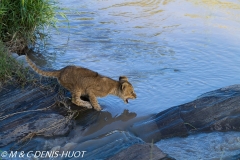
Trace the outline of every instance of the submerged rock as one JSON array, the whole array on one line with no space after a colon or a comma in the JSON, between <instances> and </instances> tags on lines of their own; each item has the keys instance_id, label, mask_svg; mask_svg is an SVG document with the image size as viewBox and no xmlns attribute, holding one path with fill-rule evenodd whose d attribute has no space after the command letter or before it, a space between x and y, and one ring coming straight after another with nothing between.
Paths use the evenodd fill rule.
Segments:
<instances>
[{"instance_id":1,"label":"submerged rock","mask_svg":"<svg viewBox=\"0 0 240 160\"><path fill-rule=\"evenodd\" d=\"M164 139L154 144L157 146L165 153L167 153L171 156L176 158L179 160L220 160L218 159L227 160L239 160L240 146L240 133L238 132L213 132L209 133L202 133L189 135L188 137L178 137L166 139Z\"/></svg>"},{"instance_id":2,"label":"submerged rock","mask_svg":"<svg viewBox=\"0 0 240 160\"><path fill-rule=\"evenodd\" d=\"M109 133L107 133L98 137L92 138L94 139L87 140L81 143L79 143L76 147L75 145L74 151L82 151L82 150L86 151L84 158L87 159L105 159L109 157L111 157L115 154L135 144L143 144L144 142L139 138L134 136L128 132L115 130Z\"/></svg>"},{"instance_id":3,"label":"submerged rock","mask_svg":"<svg viewBox=\"0 0 240 160\"><path fill-rule=\"evenodd\" d=\"M145 144L137 144L133 145L130 147L124 150L110 158L108 160L144 160L150 159L151 160L174 160L174 159L168 156L159 149L156 145L147 143Z\"/></svg>"}]
</instances>

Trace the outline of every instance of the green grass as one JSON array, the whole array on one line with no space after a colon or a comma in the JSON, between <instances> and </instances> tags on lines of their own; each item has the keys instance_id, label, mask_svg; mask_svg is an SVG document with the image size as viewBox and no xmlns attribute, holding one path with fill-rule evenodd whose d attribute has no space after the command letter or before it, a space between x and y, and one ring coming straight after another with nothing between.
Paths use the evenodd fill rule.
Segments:
<instances>
[{"instance_id":1,"label":"green grass","mask_svg":"<svg viewBox=\"0 0 240 160\"><path fill-rule=\"evenodd\" d=\"M18 62L8 54L8 51L2 42L0 40L0 81L3 85L4 84L8 82L15 82L19 83L23 85L28 82L31 76L30 75L28 72L28 69L23 67L23 65Z\"/></svg>"},{"instance_id":2,"label":"green grass","mask_svg":"<svg viewBox=\"0 0 240 160\"><path fill-rule=\"evenodd\" d=\"M37 38L40 39L44 37L44 29L50 26L55 27L56 21L55 15L57 9L55 0L0 0L0 38L5 44L9 49L10 51L19 53L23 53L28 46L34 46ZM65 15L59 14L63 16Z\"/></svg>"}]
</instances>

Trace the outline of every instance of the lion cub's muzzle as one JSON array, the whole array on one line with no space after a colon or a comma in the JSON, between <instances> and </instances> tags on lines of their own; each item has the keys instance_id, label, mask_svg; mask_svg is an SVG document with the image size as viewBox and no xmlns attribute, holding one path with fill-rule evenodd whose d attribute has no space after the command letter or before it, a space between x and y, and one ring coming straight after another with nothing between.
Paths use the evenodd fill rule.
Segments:
<instances>
[{"instance_id":1,"label":"lion cub's muzzle","mask_svg":"<svg viewBox=\"0 0 240 160\"><path fill-rule=\"evenodd\" d=\"M132 99L136 99L137 97L138 96L134 93L133 92L133 96L134 98Z\"/></svg>"},{"instance_id":2,"label":"lion cub's muzzle","mask_svg":"<svg viewBox=\"0 0 240 160\"><path fill-rule=\"evenodd\" d=\"M125 99L125 103L126 103L130 102L127 100L132 99L136 99L137 97L135 93L131 93L133 94L129 97Z\"/></svg>"}]
</instances>

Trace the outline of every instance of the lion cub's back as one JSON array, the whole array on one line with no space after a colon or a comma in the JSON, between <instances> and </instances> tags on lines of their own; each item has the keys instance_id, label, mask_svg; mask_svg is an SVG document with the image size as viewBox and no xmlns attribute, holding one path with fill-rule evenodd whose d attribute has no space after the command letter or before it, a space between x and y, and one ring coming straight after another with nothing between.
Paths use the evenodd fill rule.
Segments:
<instances>
[{"instance_id":1,"label":"lion cub's back","mask_svg":"<svg viewBox=\"0 0 240 160\"><path fill-rule=\"evenodd\" d=\"M71 89L77 85L87 84L88 81L92 79L93 80L95 80L101 77L98 73L86 68L75 66L68 66L60 70L60 76L58 77L58 81L59 81L61 85L66 86L67 88L71 87ZM69 87L67 87L68 85Z\"/></svg>"},{"instance_id":2,"label":"lion cub's back","mask_svg":"<svg viewBox=\"0 0 240 160\"><path fill-rule=\"evenodd\" d=\"M73 79L83 77L97 77L99 74L98 73L86 68L75 66L68 66L62 69L61 70L60 77L58 78L63 79L70 79L68 78Z\"/></svg>"}]
</instances>

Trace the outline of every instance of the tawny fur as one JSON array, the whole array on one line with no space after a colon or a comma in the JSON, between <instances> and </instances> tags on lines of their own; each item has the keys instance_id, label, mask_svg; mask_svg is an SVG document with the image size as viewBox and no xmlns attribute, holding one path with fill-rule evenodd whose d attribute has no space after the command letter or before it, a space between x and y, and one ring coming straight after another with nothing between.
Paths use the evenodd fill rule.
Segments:
<instances>
[{"instance_id":1,"label":"tawny fur","mask_svg":"<svg viewBox=\"0 0 240 160\"><path fill-rule=\"evenodd\" d=\"M43 76L52 77L57 78L59 83L65 88L71 92L72 98L72 103L76 104L76 105L85 107L90 108L95 107L93 108L99 111L102 109L99 105L96 97L104 97L110 94L120 97L124 102L128 103L128 99L135 99L136 95L133 87L126 76L120 76L118 81L117 81L105 76L103 76L89 69L75 66L67 66L59 70L51 71L44 71L40 69L26 56L26 59L32 69L39 74ZM80 96L87 96L91 102L89 103L80 99Z\"/></svg>"}]
</instances>

